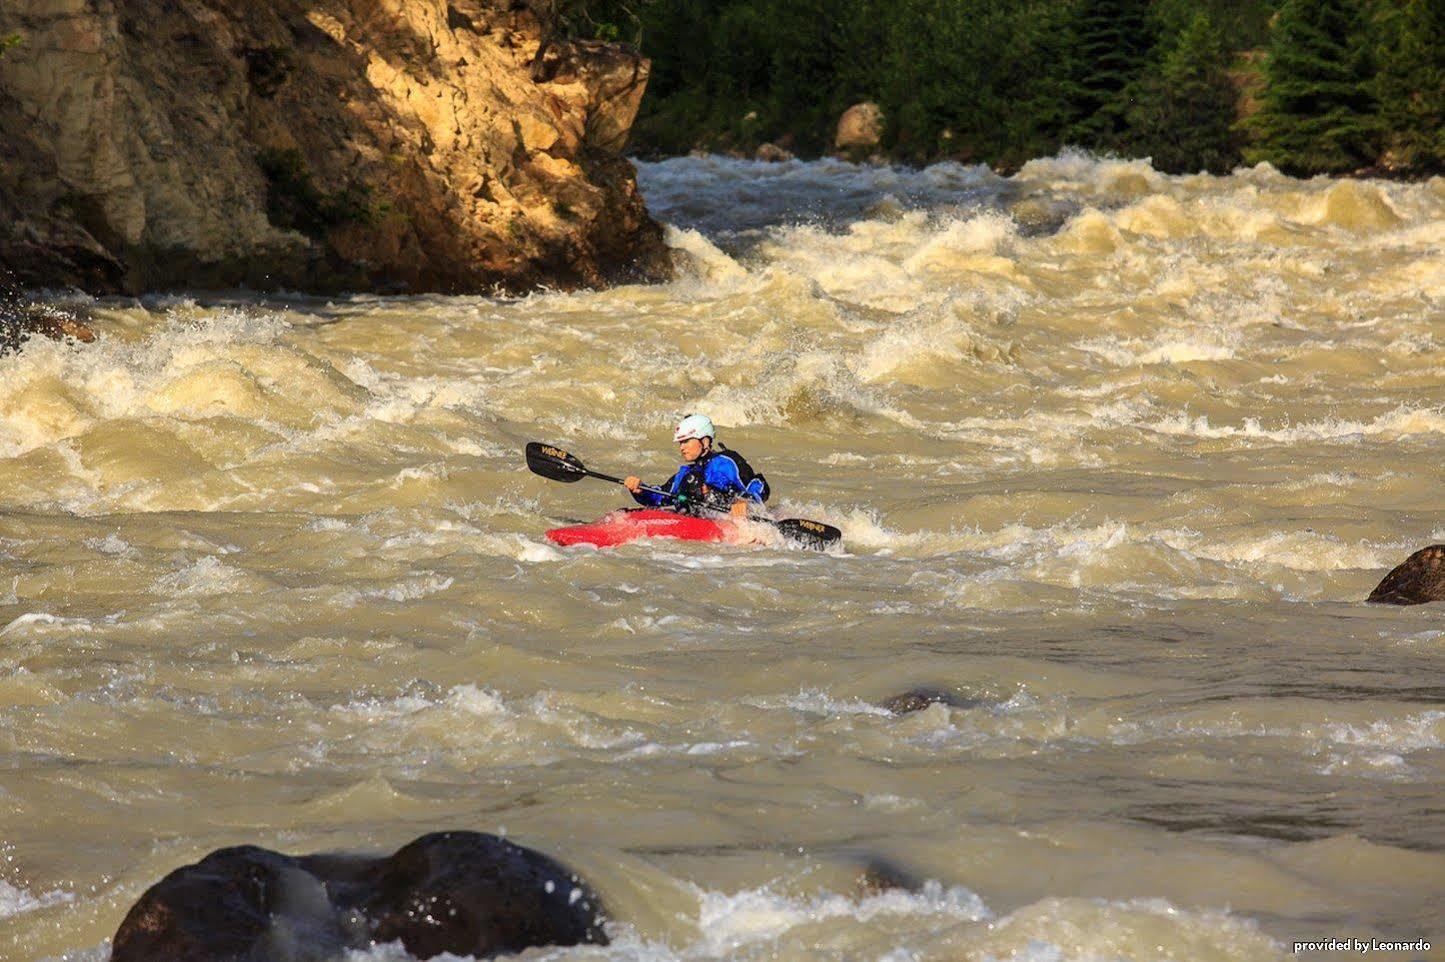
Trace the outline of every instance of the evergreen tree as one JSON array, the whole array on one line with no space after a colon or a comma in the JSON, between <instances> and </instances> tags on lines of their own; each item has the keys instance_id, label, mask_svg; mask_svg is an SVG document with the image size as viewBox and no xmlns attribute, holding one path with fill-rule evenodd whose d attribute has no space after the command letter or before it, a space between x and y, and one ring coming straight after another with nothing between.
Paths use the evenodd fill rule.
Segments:
<instances>
[{"instance_id":1,"label":"evergreen tree","mask_svg":"<svg viewBox=\"0 0 1445 962\"><path fill-rule=\"evenodd\" d=\"M1169 51L1148 70L1138 85L1136 101L1127 112L1130 152L1150 155L1156 168L1175 174L1204 170L1222 174L1232 168L1240 157L1234 129L1237 93L1227 74L1230 59L1221 36L1206 13L1198 13Z\"/></svg>"},{"instance_id":2,"label":"evergreen tree","mask_svg":"<svg viewBox=\"0 0 1445 962\"><path fill-rule=\"evenodd\" d=\"M1064 131L1064 137L1070 142L1093 148L1119 147L1126 128L1125 114L1132 96L1132 88L1144 69L1153 41L1153 31L1145 0L1081 0L1075 11L1067 68L1071 76L1064 89L1073 119Z\"/></svg>"},{"instance_id":3,"label":"evergreen tree","mask_svg":"<svg viewBox=\"0 0 1445 962\"><path fill-rule=\"evenodd\" d=\"M1016 44L1021 31L1016 11L999 0L895 0L893 18L880 53L883 66L879 97L889 120L894 148L921 161L947 154L977 161L1000 150L1007 114L1014 107L1007 101L1010 93L1016 94Z\"/></svg>"},{"instance_id":4,"label":"evergreen tree","mask_svg":"<svg viewBox=\"0 0 1445 962\"><path fill-rule=\"evenodd\" d=\"M1044 0L1021 12L1010 34L1016 51L1012 59L1014 67L1006 85L998 87L997 94L1009 103L1003 118L1007 136L999 156L1006 165L1017 165L1031 158L1057 152L1069 127L1077 118L1074 96L1076 78L1080 72L1076 66L1073 30L1074 13L1072 4Z\"/></svg>"},{"instance_id":5,"label":"evergreen tree","mask_svg":"<svg viewBox=\"0 0 1445 962\"><path fill-rule=\"evenodd\" d=\"M1245 154L1250 161L1269 161L1289 174L1345 173L1374 160L1379 134L1367 27L1358 0L1285 0L1272 29L1262 109L1251 121L1259 142Z\"/></svg>"},{"instance_id":6,"label":"evergreen tree","mask_svg":"<svg viewBox=\"0 0 1445 962\"><path fill-rule=\"evenodd\" d=\"M877 100L887 117L883 149L893 157L924 161L950 157L1013 166L1072 142L1090 148L1150 154L1168 170L1226 169L1234 162L1235 140L1221 126L1233 109L1226 92L1224 54L1259 44L1279 6L1272 58L1254 156L1292 171L1345 170L1374 160L1378 119L1362 10L1389 8L1401 14L1385 23L1402 54L1377 87L1400 153L1415 157L1438 156L1438 84L1439 0L550 0L568 9L584 7L593 32L629 36L635 14L653 71L632 138L639 150L678 153L694 148L749 151L761 141L790 137L790 148L805 156L830 150L836 118L853 102ZM1206 11L1217 30L1195 22Z\"/></svg>"},{"instance_id":7,"label":"evergreen tree","mask_svg":"<svg viewBox=\"0 0 1445 962\"><path fill-rule=\"evenodd\" d=\"M1445 169L1445 0L1401 0L1387 8L1382 26L1386 38L1377 88L1390 161L1425 170Z\"/></svg>"}]
</instances>

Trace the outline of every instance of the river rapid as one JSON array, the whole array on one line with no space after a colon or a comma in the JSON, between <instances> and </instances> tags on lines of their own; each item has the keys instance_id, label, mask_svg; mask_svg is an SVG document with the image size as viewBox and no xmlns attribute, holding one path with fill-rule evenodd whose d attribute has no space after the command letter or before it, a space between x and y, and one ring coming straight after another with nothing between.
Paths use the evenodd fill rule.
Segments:
<instances>
[{"instance_id":1,"label":"river rapid","mask_svg":"<svg viewBox=\"0 0 1445 962\"><path fill-rule=\"evenodd\" d=\"M681 960L1262 960L1291 958L1294 939L1431 939L1432 950L1377 958L1441 958L1445 853L1445 608L1362 605L1384 570L1445 534L1445 182L1293 181L1264 166L1225 177L1165 177L1142 163L1063 154L1002 178L981 167L887 168L686 158L639 165L642 188L677 252L681 276L667 285L509 299L168 297L87 303L101 339L87 347L35 340L0 365L0 958L99 960L128 905L161 875L220 846L253 842L286 851L386 850L441 827L501 832L565 860L595 883L614 916L612 947L532 952L534 960ZM553 548L543 530L625 504L621 489L591 480L566 487L526 473L520 450L534 438L566 446L598 470L662 480L675 468L674 420L702 410L772 483L777 515L815 517L844 530L841 551L645 542L607 551ZM880 859L926 882L913 892L860 887L859 866ZM918 685L948 692L954 703L894 716L880 702ZM405 959L385 945L353 960Z\"/></svg>"}]
</instances>

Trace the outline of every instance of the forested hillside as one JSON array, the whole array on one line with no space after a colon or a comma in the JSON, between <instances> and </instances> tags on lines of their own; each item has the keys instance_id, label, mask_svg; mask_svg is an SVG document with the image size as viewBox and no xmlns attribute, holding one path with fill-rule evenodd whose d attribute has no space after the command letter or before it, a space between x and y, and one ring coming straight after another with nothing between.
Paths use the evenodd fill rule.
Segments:
<instances>
[{"instance_id":1,"label":"forested hillside","mask_svg":"<svg viewBox=\"0 0 1445 962\"><path fill-rule=\"evenodd\" d=\"M1226 170L1238 163L1266 160L1293 174L1340 173L1378 166L1416 174L1439 170L1445 159L1445 0L737 0L656 0L627 4L597 0L573 17L585 30L639 43L654 63L651 84L633 142L634 151L669 154L696 149L745 151L771 141L804 156L829 151L839 113L860 100L878 102L886 116L881 151L894 159L921 161L948 158L1007 167L1067 145L1153 158L1166 171Z\"/></svg>"}]
</instances>

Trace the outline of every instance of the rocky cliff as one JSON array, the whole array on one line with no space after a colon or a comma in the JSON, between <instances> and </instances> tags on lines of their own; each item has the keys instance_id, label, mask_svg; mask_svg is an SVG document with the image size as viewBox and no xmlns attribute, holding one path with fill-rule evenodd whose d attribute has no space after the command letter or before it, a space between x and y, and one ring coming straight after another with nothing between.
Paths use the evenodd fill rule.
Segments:
<instances>
[{"instance_id":1,"label":"rocky cliff","mask_svg":"<svg viewBox=\"0 0 1445 962\"><path fill-rule=\"evenodd\" d=\"M0 56L0 266L25 286L74 285L95 293L242 286L324 292L349 289L470 292L661 278L669 269L660 229L646 214L629 164L619 156L645 87L649 63L628 47L561 38L543 0L7 0L0 7L0 35L20 38Z\"/></svg>"}]
</instances>

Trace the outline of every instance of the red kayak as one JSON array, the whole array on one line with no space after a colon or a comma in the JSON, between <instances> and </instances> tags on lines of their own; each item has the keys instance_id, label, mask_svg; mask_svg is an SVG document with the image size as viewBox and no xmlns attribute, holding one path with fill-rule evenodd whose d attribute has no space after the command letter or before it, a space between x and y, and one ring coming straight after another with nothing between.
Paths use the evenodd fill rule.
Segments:
<instances>
[{"instance_id":1,"label":"red kayak","mask_svg":"<svg viewBox=\"0 0 1445 962\"><path fill-rule=\"evenodd\" d=\"M616 511L593 523L547 530L546 535L553 543L564 546L588 544L598 547L612 547L643 538L670 538L689 541L718 542L736 539L736 528L731 522L701 518L664 510L642 508Z\"/></svg>"}]
</instances>

